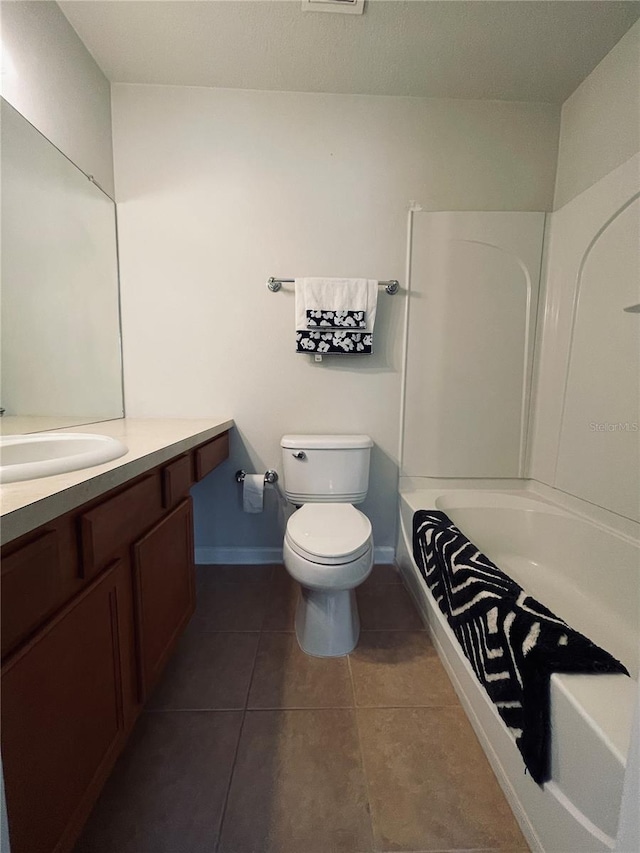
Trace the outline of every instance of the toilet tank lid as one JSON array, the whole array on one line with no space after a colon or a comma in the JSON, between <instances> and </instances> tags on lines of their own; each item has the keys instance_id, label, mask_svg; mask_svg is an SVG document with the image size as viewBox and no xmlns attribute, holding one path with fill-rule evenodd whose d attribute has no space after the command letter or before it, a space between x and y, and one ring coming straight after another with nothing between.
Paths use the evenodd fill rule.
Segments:
<instances>
[{"instance_id":1,"label":"toilet tank lid","mask_svg":"<svg viewBox=\"0 0 640 853\"><path fill-rule=\"evenodd\" d=\"M368 435L360 434L289 434L282 437L280 447L288 449L352 449L369 448L373 447L373 441Z\"/></svg>"}]
</instances>

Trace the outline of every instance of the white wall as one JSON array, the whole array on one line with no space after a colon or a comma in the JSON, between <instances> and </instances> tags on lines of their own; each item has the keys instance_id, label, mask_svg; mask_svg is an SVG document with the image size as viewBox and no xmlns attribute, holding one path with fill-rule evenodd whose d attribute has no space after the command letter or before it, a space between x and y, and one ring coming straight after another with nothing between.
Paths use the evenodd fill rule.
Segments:
<instances>
[{"instance_id":1,"label":"white wall","mask_svg":"<svg viewBox=\"0 0 640 853\"><path fill-rule=\"evenodd\" d=\"M263 516L241 514L232 473L240 466L250 471L281 469L279 439L286 432L367 432L375 441L369 498L363 508L373 520L376 545L392 547L394 540L403 309L404 295L380 295L374 354L371 358L327 357L321 365L294 351L292 287L273 295L265 287L268 276L325 275L404 279L407 209L410 198L435 209L546 210L551 206L559 112L551 105L237 91L192 88L115 85L113 92L115 171L119 211L126 405L130 416L233 416L239 426L230 461L196 490L196 540L201 553L216 557L211 548L272 548L274 559L283 539L272 493Z\"/></svg>"},{"instance_id":2,"label":"white wall","mask_svg":"<svg viewBox=\"0 0 640 853\"><path fill-rule=\"evenodd\" d=\"M2 3L1 15L2 79L2 96L81 169L94 177L107 193L113 197L114 187L109 83L55 2L51 0L16 0Z\"/></svg>"},{"instance_id":3,"label":"white wall","mask_svg":"<svg viewBox=\"0 0 640 853\"><path fill-rule=\"evenodd\" d=\"M559 208L627 160L640 149L640 22L638 20L563 105L554 208Z\"/></svg>"}]
</instances>

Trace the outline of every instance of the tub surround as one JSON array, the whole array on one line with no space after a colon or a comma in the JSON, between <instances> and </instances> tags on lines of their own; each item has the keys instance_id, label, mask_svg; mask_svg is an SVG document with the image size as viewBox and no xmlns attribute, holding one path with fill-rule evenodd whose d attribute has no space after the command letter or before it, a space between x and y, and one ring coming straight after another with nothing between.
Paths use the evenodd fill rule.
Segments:
<instances>
[{"instance_id":1,"label":"tub surround","mask_svg":"<svg viewBox=\"0 0 640 853\"><path fill-rule=\"evenodd\" d=\"M128 448L128 452L118 459L94 467L49 477L4 485L0 486L1 522L1 545L5 544L45 523L90 501L165 462L229 430L235 423L229 418L187 419L146 419L125 418L66 429L63 431L107 435L121 440ZM21 418L24 432L29 432L27 418ZM38 431L39 419L34 418L33 431Z\"/></svg>"}]
</instances>

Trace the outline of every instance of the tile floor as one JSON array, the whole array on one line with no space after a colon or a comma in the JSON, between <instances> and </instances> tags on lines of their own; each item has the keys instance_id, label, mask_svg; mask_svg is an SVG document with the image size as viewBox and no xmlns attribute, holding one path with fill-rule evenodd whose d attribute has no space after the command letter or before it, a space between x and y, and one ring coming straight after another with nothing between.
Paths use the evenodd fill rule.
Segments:
<instances>
[{"instance_id":1,"label":"tile floor","mask_svg":"<svg viewBox=\"0 0 640 853\"><path fill-rule=\"evenodd\" d=\"M471 851L517 853L528 849L410 599L392 566L378 566L358 592L362 631L358 649L347 658L321 659L305 656L298 648L292 625L298 590L282 566L199 567L197 611L102 795L77 846L76 853L372 853L376 851Z\"/></svg>"}]
</instances>

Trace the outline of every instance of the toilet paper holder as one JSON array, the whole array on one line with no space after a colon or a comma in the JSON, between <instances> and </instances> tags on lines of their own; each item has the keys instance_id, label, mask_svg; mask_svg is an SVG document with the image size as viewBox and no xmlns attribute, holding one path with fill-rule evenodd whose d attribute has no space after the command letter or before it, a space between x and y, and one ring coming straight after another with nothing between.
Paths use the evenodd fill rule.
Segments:
<instances>
[{"instance_id":1,"label":"toilet paper holder","mask_svg":"<svg viewBox=\"0 0 640 853\"><path fill-rule=\"evenodd\" d=\"M278 480L278 473L274 470L270 469L265 472L264 477L264 484L275 484ZM238 483L242 483L244 480L247 473L244 469L239 469L235 474L235 481Z\"/></svg>"}]
</instances>

